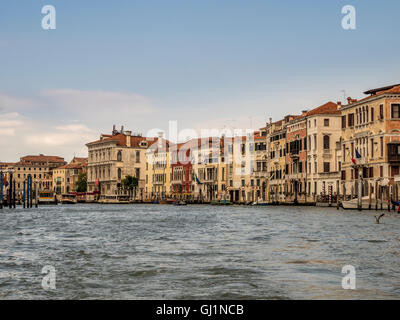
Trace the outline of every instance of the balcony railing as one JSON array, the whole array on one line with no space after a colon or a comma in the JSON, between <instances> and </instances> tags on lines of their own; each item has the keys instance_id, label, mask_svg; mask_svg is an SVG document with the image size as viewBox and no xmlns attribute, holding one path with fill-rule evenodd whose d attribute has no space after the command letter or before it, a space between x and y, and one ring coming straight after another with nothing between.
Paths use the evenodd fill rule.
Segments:
<instances>
[{"instance_id":1,"label":"balcony railing","mask_svg":"<svg viewBox=\"0 0 400 320\"><path fill-rule=\"evenodd\" d=\"M394 162L400 162L400 154L389 154L388 157L388 161L393 163Z\"/></svg>"}]
</instances>

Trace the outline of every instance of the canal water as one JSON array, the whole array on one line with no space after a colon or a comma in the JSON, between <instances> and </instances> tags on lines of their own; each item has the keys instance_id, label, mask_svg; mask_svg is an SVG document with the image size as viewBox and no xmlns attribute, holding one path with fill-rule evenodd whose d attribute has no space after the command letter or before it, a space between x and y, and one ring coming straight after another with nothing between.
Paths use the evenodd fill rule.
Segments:
<instances>
[{"instance_id":1,"label":"canal water","mask_svg":"<svg viewBox=\"0 0 400 320\"><path fill-rule=\"evenodd\" d=\"M88 204L50 206L37 209L0 210L0 299L371 299L400 299L400 214L386 213L379 224L375 224L374 211L357 212L315 207L270 207L189 205L185 206L159 205L105 205ZM356 290L342 289L342 268L346 265L353 265L356 271ZM54 266L56 289L47 291L42 288L43 266Z\"/></svg>"}]
</instances>

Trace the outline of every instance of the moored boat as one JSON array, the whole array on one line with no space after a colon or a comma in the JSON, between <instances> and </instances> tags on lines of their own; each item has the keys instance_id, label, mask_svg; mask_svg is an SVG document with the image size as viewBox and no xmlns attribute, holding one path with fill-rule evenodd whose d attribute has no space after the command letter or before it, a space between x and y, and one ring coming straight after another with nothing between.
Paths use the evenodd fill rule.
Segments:
<instances>
[{"instance_id":1,"label":"moored boat","mask_svg":"<svg viewBox=\"0 0 400 320\"><path fill-rule=\"evenodd\" d=\"M61 198L61 203L64 204L76 204L77 202L77 198L75 194L63 194Z\"/></svg>"},{"instance_id":2,"label":"moored boat","mask_svg":"<svg viewBox=\"0 0 400 320\"><path fill-rule=\"evenodd\" d=\"M54 192L50 191L42 191L40 192L39 193L39 205L55 205L57 204L57 200L54 194Z\"/></svg>"},{"instance_id":3,"label":"moored boat","mask_svg":"<svg viewBox=\"0 0 400 320\"><path fill-rule=\"evenodd\" d=\"M362 204L362 209L364 210L375 209L376 207L376 202L374 198L370 200L371 199L367 196L363 197L361 202ZM343 209L351 209L355 210L358 209L358 198L357 198L350 200L346 201L342 201L341 206L342 204ZM388 203L384 201L382 204L382 209L387 211L388 207ZM381 204L378 200L378 209L381 209Z\"/></svg>"}]
</instances>

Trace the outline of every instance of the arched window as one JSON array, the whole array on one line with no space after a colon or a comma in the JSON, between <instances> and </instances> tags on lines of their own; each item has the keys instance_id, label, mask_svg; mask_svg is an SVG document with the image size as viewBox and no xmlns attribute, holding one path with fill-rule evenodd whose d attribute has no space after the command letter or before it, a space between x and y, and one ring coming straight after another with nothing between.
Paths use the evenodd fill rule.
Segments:
<instances>
[{"instance_id":1,"label":"arched window","mask_svg":"<svg viewBox=\"0 0 400 320\"><path fill-rule=\"evenodd\" d=\"M122 161L122 152L120 149L117 154L117 161Z\"/></svg>"},{"instance_id":2,"label":"arched window","mask_svg":"<svg viewBox=\"0 0 400 320\"><path fill-rule=\"evenodd\" d=\"M323 140L324 149L327 150L325 149L330 149L330 137L328 135L324 135Z\"/></svg>"},{"instance_id":3,"label":"arched window","mask_svg":"<svg viewBox=\"0 0 400 320\"><path fill-rule=\"evenodd\" d=\"M122 176L122 172L121 168L118 168L118 180L121 180Z\"/></svg>"}]
</instances>

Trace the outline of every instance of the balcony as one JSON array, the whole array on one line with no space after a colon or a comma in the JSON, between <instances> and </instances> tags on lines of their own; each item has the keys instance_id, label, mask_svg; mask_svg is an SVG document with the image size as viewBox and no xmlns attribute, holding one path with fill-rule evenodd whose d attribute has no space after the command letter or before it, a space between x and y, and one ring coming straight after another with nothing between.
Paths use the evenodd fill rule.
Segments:
<instances>
[{"instance_id":1,"label":"balcony","mask_svg":"<svg viewBox=\"0 0 400 320\"><path fill-rule=\"evenodd\" d=\"M391 163L399 163L400 161L400 143L389 143L388 146L388 162Z\"/></svg>"},{"instance_id":2,"label":"balcony","mask_svg":"<svg viewBox=\"0 0 400 320\"><path fill-rule=\"evenodd\" d=\"M400 154L389 154L388 157L388 162L391 163L399 163L400 161Z\"/></svg>"}]
</instances>

